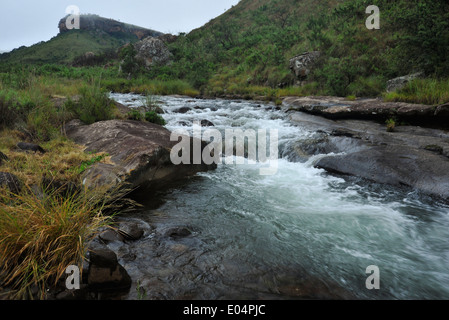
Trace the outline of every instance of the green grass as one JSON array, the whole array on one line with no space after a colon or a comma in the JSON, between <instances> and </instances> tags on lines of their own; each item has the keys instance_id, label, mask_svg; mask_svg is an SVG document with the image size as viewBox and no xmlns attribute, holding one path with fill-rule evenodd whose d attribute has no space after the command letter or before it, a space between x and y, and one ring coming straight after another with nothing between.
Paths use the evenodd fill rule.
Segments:
<instances>
[{"instance_id":1,"label":"green grass","mask_svg":"<svg viewBox=\"0 0 449 320\"><path fill-rule=\"evenodd\" d=\"M70 32L59 34L47 42L39 43L29 47L24 47L7 54L0 57L0 62L3 60L13 64L17 63L24 64L38 64L53 63L70 64L76 58L88 52L92 52L96 54L100 54L109 50L115 50L128 42L133 42L137 40L134 36L127 39L119 39L105 33L97 33L92 31L80 30L73 30Z\"/></svg>"},{"instance_id":2,"label":"green grass","mask_svg":"<svg viewBox=\"0 0 449 320\"><path fill-rule=\"evenodd\" d=\"M384 94L384 99L388 101L398 101L431 105L437 105L449 102L449 79L415 79L407 84L404 88L394 92Z\"/></svg>"}]
</instances>

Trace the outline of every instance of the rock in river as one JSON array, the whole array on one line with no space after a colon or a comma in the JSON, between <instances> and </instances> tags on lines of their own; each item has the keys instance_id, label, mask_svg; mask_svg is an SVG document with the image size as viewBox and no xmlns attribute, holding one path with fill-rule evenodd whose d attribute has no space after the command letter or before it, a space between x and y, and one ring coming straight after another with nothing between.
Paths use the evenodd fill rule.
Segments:
<instances>
[{"instance_id":1,"label":"rock in river","mask_svg":"<svg viewBox=\"0 0 449 320\"><path fill-rule=\"evenodd\" d=\"M216 168L215 164L209 165L203 164L192 164L174 165L171 161L170 156L171 148L179 142L170 141L170 131L161 126L147 122L124 120L114 120L98 122L91 125L84 125L80 120L73 120L65 126L66 135L77 143L87 147L86 151L107 152L111 158L109 163L98 163L86 171L84 177L84 184L88 186L113 186L122 181L126 181L134 189L139 188L144 189L156 186L159 188L201 171L205 171ZM202 141L202 150L207 144Z\"/></svg>"}]
</instances>

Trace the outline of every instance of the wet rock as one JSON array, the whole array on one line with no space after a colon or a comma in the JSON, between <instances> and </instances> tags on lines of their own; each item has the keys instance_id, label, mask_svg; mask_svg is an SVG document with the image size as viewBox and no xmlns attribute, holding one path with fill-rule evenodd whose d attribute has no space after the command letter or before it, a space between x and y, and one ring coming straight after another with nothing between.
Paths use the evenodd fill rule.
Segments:
<instances>
[{"instance_id":1,"label":"wet rock","mask_svg":"<svg viewBox=\"0 0 449 320\"><path fill-rule=\"evenodd\" d=\"M134 241L138 240L142 238L144 234L144 229L137 224L138 223L126 222L121 222L118 231L119 234L127 240Z\"/></svg>"},{"instance_id":2,"label":"wet rock","mask_svg":"<svg viewBox=\"0 0 449 320\"><path fill-rule=\"evenodd\" d=\"M426 128L414 126L399 126L394 134L386 132L384 124L365 120L331 120L326 118L298 112L290 115L290 120L300 126L316 132L315 136L296 143L291 148L296 150L296 154L306 159L308 154L320 153L324 155L315 161L315 166L333 173L348 175L364 178L379 183L390 184L396 186L405 186L429 195L447 199L449 194L449 134L443 130Z\"/></svg>"},{"instance_id":3,"label":"wet rock","mask_svg":"<svg viewBox=\"0 0 449 320\"><path fill-rule=\"evenodd\" d=\"M211 121L207 120L201 120L201 126L204 127L211 127L215 126Z\"/></svg>"},{"instance_id":4,"label":"wet rock","mask_svg":"<svg viewBox=\"0 0 449 320\"><path fill-rule=\"evenodd\" d=\"M176 113L179 113L184 114L192 110L190 107L182 107L180 108L179 108L173 111Z\"/></svg>"},{"instance_id":5,"label":"wet rock","mask_svg":"<svg viewBox=\"0 0 449 320\"><path fill-rule=\"evenodd\" d=\"M30 143L20 142L17 144L17 148L23 151L31 151L35 152L46 153L46 151L40 146L36 144Z\"/></svg>"},{"instance_id":6,"label":"wet rock","mask_svg":"<svg viewBox=\"0 0 449 320\"><path fill-rule=\"evenodd\" d=\"M168 229L165 233L164 232L165 236L176 239L180 238L184 238L189 236L193 233L192 232L188 227L175 227Z\"/></svg>"},{"instance_id":7,"label":"wet rock","mask_svg":"<svg viewBox=\"0 0 449 320\"><path fill-rule=\"evenodd\" d=\"M449 103L441 105L440 105L436 108L435 112L435 116L438 117L449 118Z\"/></svg>"},{"instance_id":8,"label":"wet rock","mask_svg":"<svg viewBox=\"0 0 449 320\"><path fill-rule=\"evenodd\" d=\"M449 161L439 155L427 152L422 150L399 145L382 145L373 147L360 151L342 155L325 157L321 159L316 163L316 167L324 169L330 172L352 175L381 183L397 186L407 186L418 190L426 194L433 195L446 199L449 199Z\"/></svg>"},{"instance_id":9,"label":"wet rock","mask_svg":"<svg viewBox=\"0 0 449 320\"><path fill-rule=\"evenodd\" d=\"M88 285L84 284L80 284L80 289L74 290L65 290L56 294L55 299L58 300L66 301L77 300L86 300L88 297L89 292L88 289Z\"/></svg>"},{"instance_id":10,"label":"wet rock","mask_svg":"<svg viewBox=\"0 0 449 320\"><path fill-rule=\"evenodd\" d=\"M160 107L158 106L153 109L157 114L165 114L165 111Z\"/></svg>"},{"instance_id":11,"label":"wet rock","mask_svg":"<svg viewBox=\"0 0 449 320\"><path fill-rule=\"evenodd\" d=\"M434 152L438 154L443 154L443 148L441 146L435 145L428 145L424 147L424 149L429 151Z\"/></svg>"},{"instance_id":12,"label":"wet rock","mask_svg":"<svg viewBox=\"0 0 449 320\"><path fill-rule=\"evenodd\" d=\"M96 246L90 250L89 259L90 262L88 276L88 280L89 290L103 291L108 290L127 290L131 287L132 281L129 275L123 267L118 262L116 254L106 247Z\"/></svg>"},{"instance_id":13,"label":"wet rock","mask_svg":"<svg viewBox=\"0 0 449 320\"><path fill-rule=\"evenodd\" d=\"M98 236L101 241L107 244L108 243L118 241L122 242L126 239L118 232L112 229L108 229L98 235L100 236Z\"/></svg>"},{"instance_id":14,"label":"wet rock","mask_svg":"<svg viewBox=\"0 0 449 320\"><path fill-rule=\"evenodd\" d=\"M19 194L21 190L21 183L17 177L13 174L6 172L0 172L0 187L6 187L11 193L15 194Z\"/></svg>"}]
</instances>

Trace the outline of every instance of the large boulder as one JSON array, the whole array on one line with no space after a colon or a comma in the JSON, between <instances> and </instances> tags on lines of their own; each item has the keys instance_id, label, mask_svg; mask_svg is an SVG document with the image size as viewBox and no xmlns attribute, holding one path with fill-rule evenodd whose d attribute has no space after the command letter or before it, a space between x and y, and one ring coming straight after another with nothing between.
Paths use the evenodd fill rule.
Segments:
<instances>
[{"instance_id":1,"label":"large boulder","mask_svg":"<svg viewBox=\"0 0 449 320\"><path fill-rule=\"evenodd\" d=\"M418 73L411 74L404 76L398 77L387 81L387 87L385 91L390 92L402 89L403 88L411 81L420 77L422 77L423 73L422 72L418 72Z\"/></svg>"},{"instance_id":2,"label":"large boulder","mask_svg":"<svg viewBox=\"0 0 449 320\"><path fill-rule=\"evenodd\" d=\"M125 181L134 189L138 188L142 189L156 187L160 188L201 171L205 171L216 168L216 164L209 165L203 164L188 164L174 165L171 161L170 156L171 148L179 142L170 141L170 131L161 126L147 122L127 120L114 120L98 122L90 125L84 125L80 120L73 120L67 124L65 128L67 136L79 144L86 146L86 151L106 152L110 157L109 163L99 163L88 169L84 175L84 184L88 186L113 186L120 182ZM206 146L206 142L201 142L202 149ZM194 139L190 138L191 144Z\"/></svg>"},{"instance_id":3,"label":"large boulder","mask_svg":"<svg viewBox=\"0 0 449 320\"><path fill-rule=\"evenodd\" d=\"M300 55L294 57L290 59L289 63L289 67L295 76L298 81L304 81L310 73L314 65L321 54L319 51L314 51L310 52L307 52Z\"/></svg>"},{"instance_id":4,"label":"large boulder","mask_svg":"<svg viewBox=\"0 0 449 320\"><path fill-rule=\"evenodd\" d=\"M164 65L169 64L172 60L172 55L168 49L165 43L161 39L153 37L148 37L134 44L134 46L137 52L136 58L144 62L146 67L149 67L153 65Z\"/></svg>"}]
</instances>

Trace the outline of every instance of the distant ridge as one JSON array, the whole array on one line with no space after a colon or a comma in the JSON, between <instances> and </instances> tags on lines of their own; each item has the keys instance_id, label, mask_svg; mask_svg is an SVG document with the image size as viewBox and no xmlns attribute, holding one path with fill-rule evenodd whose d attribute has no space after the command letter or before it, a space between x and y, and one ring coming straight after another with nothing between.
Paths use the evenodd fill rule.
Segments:
<instances>
[{"instance_id":1,"label":"distant ridge","mask_svg":"<svg viewBox=\"0 0 449 320\"><path fill-rule=\"evenodd\" d=\"M115 52L120 47L128 43L133 43L150 36L154 37L158 37L165 34L161 32L125 23L91 14L80 16L80 30L69 30L66 25L67 16L61 19L58 24L59 34L48 41L40 42L29 47L24 46L5 53L0 54L0 63L21 64L43 64L50 63L71 64L79 57L87 53L93 53L97 55L107 52Z\"/></svg>"},{"instance_id":2,"label":"distant ridge","mask_svg":"<svg viewBox=\"0 0 449 320\"><path fill-rule=\"evenodd\" d=\"M111 35L123 34L127 34L136 36L139 40L149 36L156 37L164 34L161 32L136 26L134 25L124 23L111 19L101 17L97 15L89 14L85 15L80 15L80 30L96 31L101 30ZM68 15L60 20L58 26L61 34L72 30L67 29L66 22Z\"/></svg>"}]
</instances>

